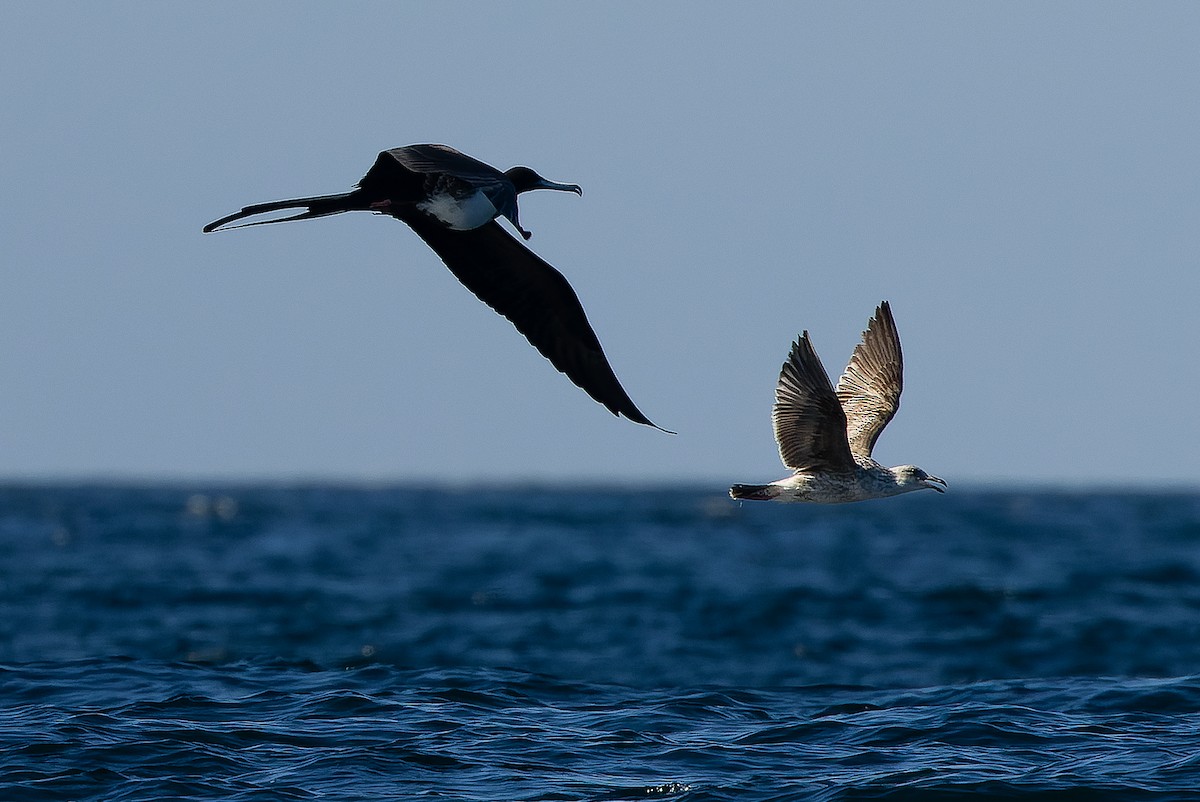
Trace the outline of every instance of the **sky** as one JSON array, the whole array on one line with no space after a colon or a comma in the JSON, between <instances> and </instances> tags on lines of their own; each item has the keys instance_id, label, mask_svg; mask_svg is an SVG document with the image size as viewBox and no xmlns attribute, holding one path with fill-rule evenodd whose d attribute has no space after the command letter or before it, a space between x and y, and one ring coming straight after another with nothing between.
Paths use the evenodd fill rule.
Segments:
<instances>
[{"instance_id":1,"label":"sky","mask_svg":"<svg viewBox=\"0 0 1200 802\"><path fill-rule=\"evenodd\" d=\"M1200 284L1200 3L371 3L53 3L6 0L0 17L0 480L182 479L488 482L751 483L784 477L769 422L775 382L792 340L806 329L835 382L878 302L890 300L906 356L903 405L874 452L884 464L914 463L958 486L1055 485L1200 486L1200 359L1195 345ZM349 190L385 148L420 142L444 142L502 169L525 163L553 180L580 183L584 196L542 192L521 197L521 223L535 233L529 245L570 279L625 388L645 414L677 436L615 418L552 368L507 322L474 298L403 223L366 213L202 235L202 225L253 202Z\"/></svg>"}]
</instances>

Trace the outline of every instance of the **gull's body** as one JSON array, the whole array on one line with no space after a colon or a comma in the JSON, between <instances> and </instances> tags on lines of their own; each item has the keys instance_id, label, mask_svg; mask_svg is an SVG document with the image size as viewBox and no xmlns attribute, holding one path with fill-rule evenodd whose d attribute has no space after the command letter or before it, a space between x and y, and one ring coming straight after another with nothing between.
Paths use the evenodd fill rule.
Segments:
<instances>
[{"instance_id":1,"label":"gull's body","mask_svg":"<svg viewBox=\"0 0 1200 802\"><path fill-rule=\"evenodd\" d=\"M944 481L910 464L888 469L871 457L876 440L898 409L902 386L903 365L899 338L888 302L879 305L835 390L805 331L794 344L780 374L772 416L775 436L784 465L794 471L792 476L764 485L733 485L729 494L736 499L820 503L842 503L882 498L922 489L943 490Z\"/></svg>"},{"instance_id":2,"label":"gull's body","mask_svg":"<svg viewBox=\"0 0 1200 802\"><path fill-rule=\"evenodd\" d=\"M372 211L396 217L415 231L469 290L507 319L563 374L613 413L650 426L655 425L641 413L619 383L573 289L562 274L505 231L496 220L505 217L526 241L532 235L519 225L517 199L520 193L541 188L582 193L580 186L548 181L526 166L502 171L445 145L419 144L384 151L352 192L255 204L204 226L209 233L237 220L283 209L305 208L303 212L288 217L241 224L245 226L321 217L349 211Z\"/></svg>"}]
</instances>

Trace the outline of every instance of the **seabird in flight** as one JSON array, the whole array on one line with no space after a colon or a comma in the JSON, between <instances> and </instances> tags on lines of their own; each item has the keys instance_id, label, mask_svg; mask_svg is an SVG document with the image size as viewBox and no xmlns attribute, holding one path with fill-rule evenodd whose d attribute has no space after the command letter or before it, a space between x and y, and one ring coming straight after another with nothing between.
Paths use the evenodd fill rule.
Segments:
<instances>
[{"instance_id":1,"label":"seabird in flight","mask_svg":"<svg viewBox=\"0 0 1200 802\"><path fill-rule=\"evenodd\" d=\"M496 218L505 217L526 241L532 235L518 223L518 194L539 188L583 194L580 186L549 181L528 167L517 166L503 172L443 144L416 144L384 151L352 192L254 204L204 226L204 233L214 232L237 220L284 209L304 208L300 213L286 217L240 224L236 227L315 218L351 211L368 211L391 215L413 229L471 292L507 319L562 373L610 411L641 424L657 427L638 409L618 381L573 289L561 273L503 230Z\"/></svg>"},{"instance_id":2,"label":"seabird in flight","mask_svg":"<svg viewBox=\"0 0 1200 802\"><path fill-rule=\"evenodd\" d=\"M883 301L877 309L835 390L805 331L793 345L779 377L772 416L775 436L783 464L794 472L792 476L764 485L736 484L730 488L731 498L785 502L840 503L887 497L926 488L944 493L945 481L909 464L887 469L870 456L879 435L898 410L902 386L902 354L898 334L888 302Z\"/></svg>"}]
</instances>

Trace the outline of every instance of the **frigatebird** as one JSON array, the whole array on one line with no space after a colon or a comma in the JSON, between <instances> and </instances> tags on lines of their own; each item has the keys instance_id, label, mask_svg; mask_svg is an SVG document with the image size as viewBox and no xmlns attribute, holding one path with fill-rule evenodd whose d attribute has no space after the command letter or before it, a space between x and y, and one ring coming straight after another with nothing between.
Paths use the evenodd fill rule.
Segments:
<instances>
[{"instance_id":1,"label":"frigatebird","mask_svg":"<svg viewBox=\"0 0 1200 802\"><path fill-rule=\"evenodd\" d=\"M877 438L899 409L903 368L900 341L889 303L885 301L878 306L835 389L813 347L806 330L793 345L778 380L772 418L780 456L785 466L793 470L793 475L765 485L732 485L731 498L785 502L842 503L886 497L923 489L944 492L945 481L909 464L888 469L871 457Z\"/></svg>"},{"instance_id":2,"label":"frigatebird","mask_svg":"<svg viewBox=\"0 0 1200 802\"><path fill-rule=\"evenodd\" d=\"M635 405L617 379L573 289L563 275L503 229L496 218L505 217L526 241L532 234L519 224L517 195L540 188L583 194L580 186L549 181L530 168L519 166L502 171L443 144L414 144L381 152L368 172L351 192L254 204L203 227L205 234L244 218L285 209L306 209L292 216L241 224L237 227L315 218L351 211L368 211L389 215L407 224L443 261L460 282L494 310L508 319L553 366L614 414L659 429Z\"/></svg>"}]
</instances>

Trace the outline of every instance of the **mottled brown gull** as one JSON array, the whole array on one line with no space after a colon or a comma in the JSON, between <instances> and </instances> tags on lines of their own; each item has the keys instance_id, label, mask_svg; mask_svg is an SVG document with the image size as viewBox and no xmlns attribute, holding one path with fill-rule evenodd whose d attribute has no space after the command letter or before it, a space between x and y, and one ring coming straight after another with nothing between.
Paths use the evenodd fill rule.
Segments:
<instances>
[{"instance_id":1,"label":"mottled brown gull","mask_svg":"<svg viewBox=\"0 0 1200 802\"><path fill-rule=\"evenodd\" d=\"M898 334L888 302L882 302L875 312L835 390L805 331L793 345L779 377L772 416L775 436L783 464L794 471L793 475L765 485L735 484L729 492L734 499L821 503L843 503L886 497L927 488L942 492L946 482L910 464L887 469L870 456L879 435L898 410L902 386L902 353Z\"/></svg>"}]
</instances>

